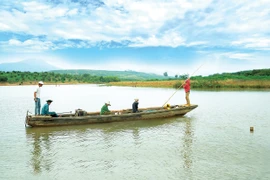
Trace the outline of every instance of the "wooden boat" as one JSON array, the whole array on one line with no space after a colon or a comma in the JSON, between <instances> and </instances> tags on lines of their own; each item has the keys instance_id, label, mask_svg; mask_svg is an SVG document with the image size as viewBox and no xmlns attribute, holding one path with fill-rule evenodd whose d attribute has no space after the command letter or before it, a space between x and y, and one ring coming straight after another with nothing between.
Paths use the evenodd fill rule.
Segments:
<instances>
[{"instance_id":1,"label":"wooden boat","mask_svg":"<svg viewBox=\"0 0 270 180\"><path fill-rule=\"evenodd\" d=\"M25 120L25 124L32 127L45 127L56 126L77 125L88 124L101 123L105 123L122 121L143 120L162 118L177 116L184 116L185 114L198 107L198 105L185 106L177 105L166 107L154 107L139 109L139 112L135 113L132 113L132 109L127 109L116 111L111 111L111 114L107 115L100 115L100 112L86 112L83 114L74 113L64 114L59 117L43 116L38 116L32 115L27 111Z\"/></svg>"}]
</instances>

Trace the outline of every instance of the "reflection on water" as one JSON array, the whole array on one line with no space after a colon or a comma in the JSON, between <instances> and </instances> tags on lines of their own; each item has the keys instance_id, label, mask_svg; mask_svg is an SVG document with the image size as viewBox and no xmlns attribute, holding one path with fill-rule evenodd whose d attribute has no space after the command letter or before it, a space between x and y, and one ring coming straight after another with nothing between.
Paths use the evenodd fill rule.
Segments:
<instances>
[{"instance_id":1,"label":"reflection on water","mask_svg":"<svg viewBox=\"0 0 270 180\"><path fill-rule=\"evenodd\" d=\"M44 168L46 171L50 171L51 167L50 157L50 146L51 142L50 141L50 137L48 133L41 133L37 131L32 133L27 134L27 136L28 142L32 144L33 148L32 152L31 150L32 157L30 162L32 167L33 167L33 172L36 173L40 173Z\"/></svg>"},{"instance_id":2,"label":"reflection on water","mask_svg":"<svg viewBox=\"0 0 270 180\"><path fill-rule=\"evenodd\" d=\"M192 128L191 125L192 125L190 121L185 121L185 126L184 130L183 143L182 155L184 160L184 166L185 172L189 178L190 179L192 179L192 147L193 137L194 133Z\"/></svg>"},{"instance_id":3,"label":"reflection on water","mask_svg":"<svg viewBox=\"0 0 270 180\"><path fill-rule=\"evenodd\" d=\"M132 131L133 138L136 144L137 143L138 145L140 137L140 135L139 137L140 132L139 128L134 128Z\"/></svg>"},{"instance_id":4,"label":"reflection on water","mask_svg":"<svg viewBox=\"0 0 270 180\"><path fill-rule=\"evenodd\" d=\"M120 150L116 145L117 137L125 137L122 143L126 141L133 142L135 147L141 147L145 142L144 138L140 135L152 130L173 126L180 123L184 127L184 131L181 151L184 162L184 166L187 175L191 176L191 171L192 161L191 157L192 151L192 138L193 134L191 126L191 119L187 118L176 118L170 118L166 119L162 119L146 121L136 121L102 124L98 124L78 126L57 127L45 128L26 128L27 141L32 147L30 163L34 173L38 174L44 171L50 172L53 169L57 169L57 155L61 150L61 153L66 153L66 156L70 156L69 151L63 152L66 149L57 149L59 143L66 143L66 148L75 149L79 147L78 151L82 151L89 146L98 148L102 149L107 152L112 152L116 149ZM117 160L108 158L93 164L103 167L103 170L110 171L115 168ZM134 166L139 165L139 161L134 160ZM128 149L135 152L139 150L135 148L136 149ZM127 160L133 157L126 156ZM121 151L126 152L122 148ZM130 145L129 148L133 148ZM94 154L97 152L91 152ZM74 161L78 163L78 161Z\"/></svg>"}]
</instances>

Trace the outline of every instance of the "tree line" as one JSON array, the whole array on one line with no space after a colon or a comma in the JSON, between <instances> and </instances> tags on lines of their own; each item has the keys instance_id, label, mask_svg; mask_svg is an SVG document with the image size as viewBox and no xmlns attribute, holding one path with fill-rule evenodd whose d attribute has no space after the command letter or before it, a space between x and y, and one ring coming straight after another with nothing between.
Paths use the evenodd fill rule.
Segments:
<instances>
[{"instance_id":1,"label":"tree line","mask_svg":"<svg viewBox=\"0 0 270 180\"><path fill-rule=\"evenodd\" d=\"M121 80L117 77L111 76L93 76L89 74L81 74L77 75L71 74L63 74L51 72L26 72L16 71L8 72L0 71L0 83L8 83L12 84L16 83L23 84L33 84L37 82L38 81L43 81L49 83L100 83L117 82Z\"/></svg>"},{"instance_id":2,"label":"tree line","mask_svg":"<svg viewBox=\"0 0 270 180\"><path fill-rule=\"evenodd\" d=\"M22 84L35 84L36 82L41 80L48 83L105 83L114 82L125 81L124 79L115 75L113 76L114 73L111 72L112 76L104 76L92 75L88 73L72 74L68 73L46 72L26 72L16 71L8 72L0 71L0 83L8 83L13 84L17 83ZM243 81L246 80L265 81L270 80L270 69L258 69L256 70L242 71L233 73L229 73L215 74L207 76L192 76L190 80L195 80L199 83L209 84L210 83L211 85L216 84L215 86L220 86L216 82L220 81L229 80L239 80ZM182 74L184 75L179 75L174 78L162 79L154 79L142 80L145 81L165 81L178 79L180 80L184 80L188 78L188 74ZM138 78L137 79L138 81L142 81Z\"/></svg>"},{"instance_id":3,"label":"tree line","mask_svg":"<svg viewBox=\"0 0 270 180\"><path fill-rule=\"evenodd\" d=\"M207 76L195 76L191 77L192 83L192 87L195 88L270 88L270 69L257 69L259 70L254 70L242 71L233 73L229 73L215 74ZM177 88L181 86L182 82L178 81L180 82L175 83L173 87Z\"/></svg>"},{"instance_id":4,"label":"tree line","mask_svg":"<svg viewBox=\"0 0 270 180\"><path fill-rule=\"evenodd\" d=\"M242 71L231 73L229 73L215 74L203 77L204 76L195 76L191 78L194 80L230 80L228 79L235 80L270 80L270 69L257 69L255 70Z\"/></svg>"},{"instance_id":5,"label":"tree line","mask_svg":"<svg viewBox=\"0 0 270 180\"><path fill-rule=\"evenodd\" d=\"M226 80L230 79L237 80L270 80L270 69L258 69L254 70L240 71L239 72L215 74L207 76L200 76L202 75L196 76L192 76L191 79L194 80ZM175 75L175 78L169 78L164 80L173 80L177 79L184 80L188 78L189 74L183 74L181 75ZM168 77L168 74L169 73L165 72L162 74L166 77Z\"/></svg>"}]
</instances>

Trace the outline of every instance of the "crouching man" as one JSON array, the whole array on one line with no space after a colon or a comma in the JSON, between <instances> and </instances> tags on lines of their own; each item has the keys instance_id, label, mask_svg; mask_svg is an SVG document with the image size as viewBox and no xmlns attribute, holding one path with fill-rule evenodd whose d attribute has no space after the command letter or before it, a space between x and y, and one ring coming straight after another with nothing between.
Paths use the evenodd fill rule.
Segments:
<instances>
[{"instance_id":1,"label":"crouching man","mask_svg":"<svg viewBox=\"0 0 270 180\"><path fill-rule=\"evenodd\" d=\"M111 105L109 101L105 103L102 107L100 113L100 115L109 115L111 113L109 109L108 110L108 106L112 106Z\"/></svg>"},{"instance_id":2,"label":"crouching man","mask_svg":"<svg viewBox=\"0 0 270 180\"><path fill-rule=\"evenodd\" d=\"M49 109L50 104L54 101L50 100L47 100L46 102L48 102L42 107L41 114L42 115L49 115L53 117L58 117L58 115L54 112L50 112Z\"/></svg>"}]
</instances>

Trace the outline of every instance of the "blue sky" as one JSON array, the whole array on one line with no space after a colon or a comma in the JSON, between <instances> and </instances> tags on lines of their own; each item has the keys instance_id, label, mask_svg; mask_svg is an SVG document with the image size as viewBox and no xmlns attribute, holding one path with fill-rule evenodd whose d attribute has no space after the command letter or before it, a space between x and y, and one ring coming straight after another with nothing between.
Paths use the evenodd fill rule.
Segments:
<instances>
[{"instance_id":1,"label":"blue sky","mask_svg":"<svg viewBox=\"0 0 270 180\"><path fill-rule=\"evenodd\" d=\"M169 75L181 74L192 74L199 66L203 65L195 75L205 75L226 72L233 72L252 69L270 68L270 5L269 0L203 0L109 0L16 0L0 0L0 63L13 62L31 59L42 60L61 68L74 69L130 70L162 74L167 71Z\"/></svg>"}]
</instances>

